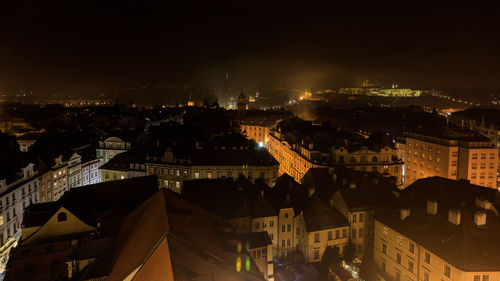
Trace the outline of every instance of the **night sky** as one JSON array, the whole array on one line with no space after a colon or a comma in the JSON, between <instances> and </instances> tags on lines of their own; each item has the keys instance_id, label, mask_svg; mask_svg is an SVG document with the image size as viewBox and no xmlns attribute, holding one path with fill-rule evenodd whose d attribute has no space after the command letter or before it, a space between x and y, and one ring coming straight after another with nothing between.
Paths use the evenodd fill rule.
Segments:
<instances>
[{"instance_id":1,"label":"night sky","mask_svg":"<svg viewBox=\"0 0 500 281\"><path fill-rule=\"evenodd\" d=\"M387 85L394 81L401 86L420 88L448 88L467 87L490 88L500 87L500 19L496 8L477 5L477 7L448 3L409 6L403 2L368 4L358 1L351 5L311 3L294 4L283 1L215 1L204 1L176 4L142 1L21 1L0 4L0 90L28 89L84 94L135 86L147 81L187 81L209 85L229 72L231 79L245 87L275 86L301 88L356 86L363 79L371 79Z\"/></svg>"}]
</instances>

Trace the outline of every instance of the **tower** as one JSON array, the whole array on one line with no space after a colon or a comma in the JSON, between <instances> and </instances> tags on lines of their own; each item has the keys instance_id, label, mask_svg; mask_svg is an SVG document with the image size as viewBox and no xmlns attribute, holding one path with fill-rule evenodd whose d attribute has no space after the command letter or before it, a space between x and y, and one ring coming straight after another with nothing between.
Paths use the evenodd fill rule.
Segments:
<instances>
[{"instance_id":1,"label":"tower","mask_svg":"<svg viewBox=\"0 0 500 281\"><path fill-rule=\"evenodd\" d=\"M238 97L238 104L237 102L238 114L241 118L242 117L245 115L246 107L246 98L244 94L242 89L241 92Z\"/></svg>"}]
</instances>

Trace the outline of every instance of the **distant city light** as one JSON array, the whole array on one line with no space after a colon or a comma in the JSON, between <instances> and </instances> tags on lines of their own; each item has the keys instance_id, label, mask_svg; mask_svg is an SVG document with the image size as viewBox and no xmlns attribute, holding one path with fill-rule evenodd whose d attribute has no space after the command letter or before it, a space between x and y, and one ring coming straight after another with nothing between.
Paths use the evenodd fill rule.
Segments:
<instances>
[{"instance_id":1,"label":"distant city light","mask_svg":"<svg viewBox=\"0 0 500 281\"><path fill-rule=\"evenodd\" d=\"M263 142L259 142L258 144L260 148L264 147L264 143Z\"/></svg>"}]
</instances>

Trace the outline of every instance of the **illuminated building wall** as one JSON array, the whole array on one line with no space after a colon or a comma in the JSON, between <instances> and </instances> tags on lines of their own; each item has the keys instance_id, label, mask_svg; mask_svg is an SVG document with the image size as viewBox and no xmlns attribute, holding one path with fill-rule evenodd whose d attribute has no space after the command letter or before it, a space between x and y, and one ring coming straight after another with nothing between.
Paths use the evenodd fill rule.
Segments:
<instances>
[{"instance_id":1,"label":"illuminated building wall","mask_svg":"<svg viewBox=\"0 0 500 281\"><path fill-rule=\"evenodd\" d=\"M130 142L126 142L119 138L115 137L111 137L99 142L99 148L96 149L97 158L101 159L103 164L107 163L111 159L118 154L130 150L131 146Z\"/></svg>"},{"instance_id":2,"label":"illuminated building wall","mask_svg":"<svg viewBox=\"0 0 500 281\"><path fill-rule=\"evenodd\" d=\"M23 176L14 182L7 184L5 179L0 180L0 267L0 273L4 273L6 264L9 258L10 250L17 245L22 233L21 229L23 218L24 209L34 203L38 203L40 179L38 172L34 171L34 164L29 164L21 170L23 170Z\"/></svg>"},{"instance_id":3,"label":"illuminated building wall","mask_svg":"<svg viewBox=\"0 0 500 281\"><path fill-rule=\"evenodd\" d=\"M299 183L310 168L317 168L341 166L361 171L372 171L393 176L397 178L397 184L401 186L402 176L402 170L403 162L397 156L397 150L392 148L386 147L377 151L366 148L362 148L358 150L349 150L345 148L334 148L329 156L332 161L321 160L321 152L315 151L313 145L306 147L294 144L289 144L279 132L272 130L269 136L268 149L273 156L280 164L280 174L286 173L291 176Z\"/></svg>"},{"instance_id":4,"label":"illuminated building wall","mask_svg":"<svg viewBox=\"0 0 500 281\"><path fill-rule=\"evenodd\" d=\"M254 140L257 144L262 145L267 147L269 140L268 136L271 129L271 126L267 126L263 124L248 124L244 123L240 125L241 129L241 133L247 137L249 139L250 139Z\"/></svg>"},{"instance_id":5,"label":"illuminated building wall","mask_svg":"<svg viewBox=\"0 0 500 281\"><path fill-rule=\"evenodd\" d=\"M498 163L498 150L488 141L461 140L440 138L411 133L406 139L406 157L405 186L409 185L418 179L427 177L438 176L451 179L467 179L473 184L496 188Z\"/></svg>"},{"instance_id":6,"label":"illuminated building wall","mask_svg":"<svg viewBox=\"0 0 500 281\"><path fill-rule=\"evenodd\" d=\"M146 171L147 175L157 175L159 183L159 187L164 188L168 188L178 193L180 193L182 189L182 183L184 180L199 179L233 178L235 179L242 175L252 181L258 178L263 178L267 184L271 184L278 176L278 165L243 165L239 166L227 165L200 165L178 164L170 162L155 162L151 161L146 163Z\"/></svg>"}]
</instances>

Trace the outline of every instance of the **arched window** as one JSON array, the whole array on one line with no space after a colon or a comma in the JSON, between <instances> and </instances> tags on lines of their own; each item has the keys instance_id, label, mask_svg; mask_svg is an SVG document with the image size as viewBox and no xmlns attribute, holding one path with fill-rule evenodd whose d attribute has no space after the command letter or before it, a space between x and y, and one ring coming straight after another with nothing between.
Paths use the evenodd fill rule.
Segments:
<instances>
[{"instance_id":1,"label":"arched window","mask_svg":"<svg viewBox=\"0 0 500 281\"><path fill-rule=\"evenodd\" d=\"M374 163L378 162L378 158L375 156L372 157L372 162L374 162Z\"/></svg>"},{"instance_id":2,"label":"arched window","mask_svg":"<svg viewBox=\"0 0 500 281\"><path fill-rule=\"evenodd\" d=\"M355 163L356 161L355 157L351 157L349 161L351 163Z\"/></svg>"},{"instance_id":3,"label":"arched window","mask_svg":"<svg viewBox=\"0 0 500 281\"><path fill-rule=\"evenodd\" d=\"M66 221L67 220L67 216L65 212L62 212L58 214L58 222Z\"/></svg>"}]
</instances>

